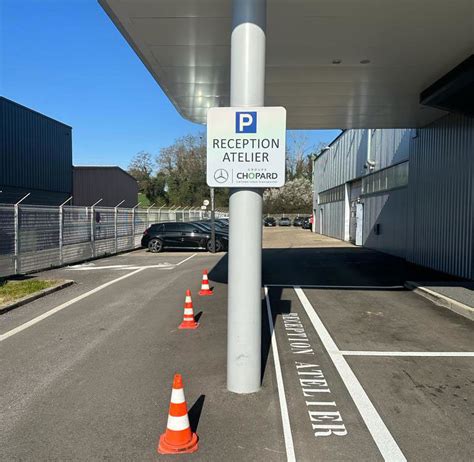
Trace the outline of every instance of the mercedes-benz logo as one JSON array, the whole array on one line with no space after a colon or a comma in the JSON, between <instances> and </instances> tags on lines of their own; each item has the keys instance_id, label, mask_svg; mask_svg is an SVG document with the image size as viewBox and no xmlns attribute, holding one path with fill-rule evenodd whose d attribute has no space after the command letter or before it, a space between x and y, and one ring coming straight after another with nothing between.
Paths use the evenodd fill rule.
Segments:
<instances>
[{"instance_id":1,"label":"mercedes-benz logo","mask_svg":"<svg viewBox=\"0 0 474 462\"><path fill-rule=\"evenodd\" d=\"M219 183L223 183L227 181L229 177L229 176L228 172L224 169L219 169L215 171L214 176L215 181Z\"/></svg>"}]
</instances>

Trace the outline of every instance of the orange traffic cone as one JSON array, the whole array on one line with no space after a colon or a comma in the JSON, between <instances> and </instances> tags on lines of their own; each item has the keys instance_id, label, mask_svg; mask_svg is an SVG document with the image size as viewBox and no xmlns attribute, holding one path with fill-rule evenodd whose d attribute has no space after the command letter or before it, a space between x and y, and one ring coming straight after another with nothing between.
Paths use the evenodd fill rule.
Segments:
<instances>
[{"instance_id":1,"label":"orange traffic cone","mask_svg":"<svg viewBox=\"0 0 474 462\"><path fill-rule=\"evenodd\" d=\"M213 295L213 291L210 288L208 278L208 272L206 268L203 272L201 289L199 292L199 296L204 296Z\"/></svg>"},{"instance_id":2,"label":"orange traffic cone","mask_svg":"<svg viewBox=\"0 0 474 462\"><path fill-rule=\"evenodd\" d=\"M173 382L171 398L166 431L160 436L157 450L159 454L192 453L198 451L198 438L196 434L191 431L188 415L181 374L175 374Z\"/></svg>"},{"instance_id":3,"label":"orange traffic cone","mask_svg":"<svg viewBox=\"0 0 474 462\"><path fill-rule=\"evenodd\" d=\"M196 329L200 324L195 321L194 317L193 304L189 288L186 292L186 296L185 300L184 309L183 322L179 325L178 329Z\"/></svg>"}]
</instances>

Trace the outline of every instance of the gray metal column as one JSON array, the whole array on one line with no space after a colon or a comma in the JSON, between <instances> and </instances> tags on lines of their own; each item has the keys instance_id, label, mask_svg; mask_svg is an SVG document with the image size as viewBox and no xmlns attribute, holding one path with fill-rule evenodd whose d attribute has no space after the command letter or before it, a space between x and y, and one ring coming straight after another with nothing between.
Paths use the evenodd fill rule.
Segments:
<instances>
[{"instance_id":1,"label":"gray metal column","mask_svg":"<svg viewBox=\"0 0 474 462\"><path fill-rule=\"evenodd\" d=\"M262 213L262 191L258 189L239 189L231 190L229 203L230 223L229 233L228 308L227 384L228 390L238 393L250 393L258 391L261 385L261 312L262 306L261 283ZM266 0L233 0L233 27L231 39L231 106L243 107L264 106L266 5Z\"/></svg>"}]
</instances>

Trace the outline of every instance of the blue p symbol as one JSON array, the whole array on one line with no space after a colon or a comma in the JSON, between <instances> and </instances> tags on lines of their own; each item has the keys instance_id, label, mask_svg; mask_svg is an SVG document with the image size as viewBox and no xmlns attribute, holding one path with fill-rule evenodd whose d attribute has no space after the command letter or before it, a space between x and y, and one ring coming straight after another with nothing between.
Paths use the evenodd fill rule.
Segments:
<instances>
[{"instance_id":1,"label":"blue p symbol","mask_svg":"<svg viewBox=\"0 0 474 462\"><path fill-rule=\"evenodd\" d=\"M236 112L236 133L256 133L257 127L257 112L256 111L252 112Z\"/></svg>"}]
</instances>

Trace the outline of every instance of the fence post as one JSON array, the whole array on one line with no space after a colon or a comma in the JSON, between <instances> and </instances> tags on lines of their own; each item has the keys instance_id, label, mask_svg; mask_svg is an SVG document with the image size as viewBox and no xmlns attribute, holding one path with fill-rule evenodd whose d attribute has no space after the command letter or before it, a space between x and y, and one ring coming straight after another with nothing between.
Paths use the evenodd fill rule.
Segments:
<instances>
[{"instance_id":1,"label":"fence post","mask_svg":"<svg viewBox=\"0 0 474 462\"><path fill-rule=\"evenodd\" d=\"M154 203L153 203L147 208L146 223L146 229L148 229L150 223L149 216L150 209L156 204Z\"/></svg>"},{"instance_id":2,"label":"fence post","mask_svg":"<svg viewBox=\"0 0 474 462\"><path fill-rule=\"evenodd\" d=\"M91 218L90 222L91 230L91 253L93 258L97 257L96 256L95 235L95 227L94 223L95 217L95 206L100 203L103 199L102 198L97 201L91 206Z\"/></svg>"},{"instance_id":3,"label":"fence post","mask_svg":"<svg viewBox=\"0 0 474 462\"><path fill-rule=\"evenodd\" d=\"M135 248L135 206L132 210L132 249Z\"/></svg>"},{"instance_id":4,"label":"fence post","mask_svg":"<svg viewBox=\"0 0 474 462\"><path fill-rule=\"evenodd\" d=\"M72 198L72 196L71 196L64 202L59 206L59 262L61 267L63 264L63 238L64 233L63 212L63 208L65 204L69 202Z\"/></svg>"},{"instance_id":5,"label":"fence post","mask_svg":"<svg viewBox=\"0 0 474 462\"><path fill-rule=\"evenodd\" d=\"M15 251L14 258L14 270L15 274L18 274L20 269L19 252L19 204L15 204L14 207L14 253Z\"/></svg>"},{"instance_id":6,"label":"fence post","mask_svg":"<svg viewBox=\"0 0 474 462\"><path fill-rule=\"evenodd\" d=\"M114 210L114 251L115 255L117 253L118 245L117 226L117 220L118 216L117 207L115 207Z\"/></svg>"},{"instance_id":7,"label":"fence post","mask_svg":"<svg viewBox=\"0 0 474 462\"><path fill-rule=\"evenodd\" d=\"M18 202L14 204L14 249L15 253L14 260L14 268L15 274L19 274L21 270L20 245L20 234L19 221L20 207L20 203L24 201L31 193L28 193L18 201Z\"/></svg>"},{"instance_id":8,"label":"fence post","mask_svg":"<svg viewBox=\"0 0 474 462\"><path fill-rule=\"evenodd\" d=\"M161 209L166 205L164 205L160 207L158 211L158 221L161 222Z\"/></svg>"},{"instance_id":9,"label":"fence post","mask_svg":"<svg viewBox=\"0 0 474 462\"><path fill-rule=\"evenodd\" d=\"M136 208L140 205L140 201L139 203L135 205L132 209L132 249L136 248L135 247L135 233L136 229L135 220L135 214Z\"/></svg>"},{"instance_id":10,"label":"fence post","mask_svg":"<svg viewBox=\"0 0 474 462\"><path fill-rule=\"evenodd\" d=\"M90 218L90 225L91 245L91 254L92 258L95 258L95 231L94 220L95 210L94 212L95 207L91 205L90 210L91 213Z\"/></svg>"},{"instance_id":11,"label":"fence post","mask_svg":"<svg viewBox=\"0 0 474 462\"><path fill-rule=\"evenodd\" d=\"M63 205L60 205L59 208L59 265L62 266L63 264Z\"/></svg>"},{"instance_id":12,"label":"fence post","mask_svg":"<svg viewBox=\"0 0 474 462\"><path fill-rule=\"evenodd\" d=\"M114 253L117 254L118 250L118 232L117 228L118 214L118 207L126 201L124 200L123 200L115 206L114 211Z\"/></svg>"}]
</instances>

